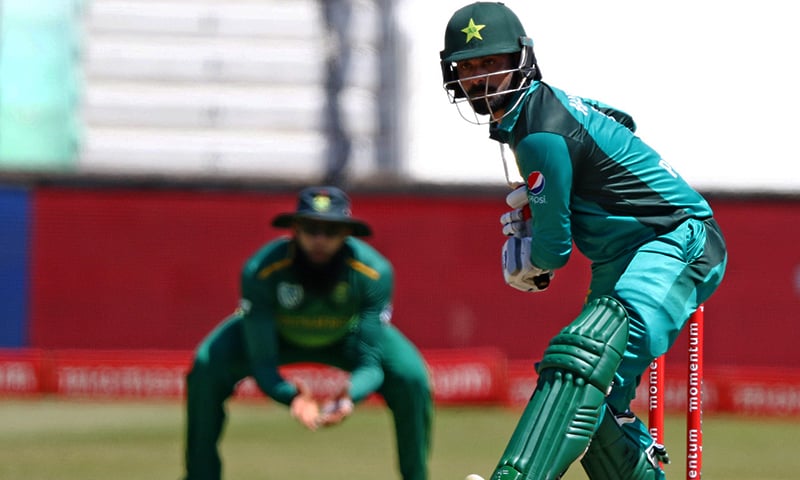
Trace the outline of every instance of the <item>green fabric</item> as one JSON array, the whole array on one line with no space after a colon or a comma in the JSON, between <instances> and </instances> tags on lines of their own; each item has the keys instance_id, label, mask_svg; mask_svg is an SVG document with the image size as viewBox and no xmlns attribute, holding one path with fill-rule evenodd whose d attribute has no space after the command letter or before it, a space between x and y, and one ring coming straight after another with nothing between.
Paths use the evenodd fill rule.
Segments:
<instances>
[{"instance_id":1,"label":"green fabric","mask_svg":"<svg viewBox=\"0 0 800 480\"><path fill-rule=\"evenodd\" d=\"M510 103L504 119L490 125L490 138L511 146L518 170L528 187L528 203L531 209L531 262L540 268L554 270L566 265L575 246L591 261L592 277L586 302L606 296L616 298L628 313L628 340L622 360L614 372L604 366L590 381L595 388L604 385L608 374L614 375L613 387L604 402L616 412L628 410L642 375L652 360L668 351L693 312L712 295L721 283L727 263L725 242L708 202L684 180L676 170L652 148L636 135L636 124L629 114L598 101L570 94L540 81L533 81L529 87ZM650 445L653 441L646 429L637 429L628 432L638 445ZM552 384L568 392L568 382L557 383L549 369L541 373L540 385ZM540 412L535 409L530 414L533 419Z\"/></svg>"},{"instance_id":2,"label":"green fabric","mask_svg":"<svg viewBox=\"0 0 800 480\"><path fill-rule=\"evenodd\" d=\"M545 269L556 269L565 265L570 255L573 242L593 262L609 261L676 227L689 218L706 219L713 215L705 199L687 184L657 153L632 132L634 123L630 116L596 101L568 94L543 82L533 82L520 106L489 131L492 138L510 145L515 154L520 175L529 182L534 174L543 179L540 189L530 193L533 243L531 257L534 264Z\"/></svg>"},{"instance_id":3,"label":"green fabric","mask_svg":"<svg viewBox=\"0 0 800 480\"><path fill-rule=\"evenodd\" d=\"M341 363L347 363L345 370L352 371L351 397L357 402L379 387L382 380L379 345L384 331L381 317L391 316L391 297L393 289L393 270L389 262L365 242L349 237L345 245L345 268L340 270L334 288L329 292L319 293L303 286L304 280L292 266L295 244L287 238L271 242L254 255L245 265L242 275L242 305L240 309L244 324L247 349L256 382L265 393L281 403L289 403L294 394L276 374L275 369L279 361L276 345L278 338L288 344L307 349L329 347L337 343L341 353Z\"/></svg>"},{"instance_id":4,"label":"green fabric","mask_svg":"<svg viewBox=\"0 0 800 480\"><path fill-rule=\"evenodd\" d=\"M617 373L612 392L606 400L616 412L622 412L629 409L641 377L653 359L665 354L674 343L698 304L704 303L721 281L725 266L725 246L716 223L713 219L703 221L692 219L686 221L670 232L661 235L631 254L622 256L612 261L593 265L589 299L602 295L611 295L620 300L626 308L629 318L629 344Z\"/></svg>"},{"instance_id":5,"label":"green fabric","mask_svg":"<svg viewBox=\"0 0 800 480\"><path fill-rule=\"evenodd\" d=\"M218 325L198 346L192 368L187 378L186 480L220 480L221 463L217 446L225 421L224 403L240 380L252 375L265 393L280 403L289 404L296 393L296 388L281 377L277 366L295 363L317 363L333 366L351 372L351 396L356 402L374 392L382 396L393 415L400 472L404 480L426 480L433 409L432 393L427 368L419 351L390 321L393 282L390 263L370 246L360 240L348 238L344 251L344 266L328 294L297 287L304 284L291 266L294 255L293 244L287 239L279 239L266 245L247 261L242 274L243 302L237 312ZM301 321L323 315L331 321ZM304 329L311 340L304 342Z\"/></svg>"},{"instance_id":6,"label":"green fabric","mask_svg":"<svg viewBox=\"0 0 800 480\"><path fill-rule=\"evenodd\" d=\"M552 341L539 366L539 377L535 391L523 413L492 478L509 469L521 473L527 480L552 480L558 478L586 449L602 415L605 397L626 346L628 333L625 309L614 299L606 297L590 302L579 316Z\"/></svg>"},{"instance_id":7,"label":"green fabric","mask_svg":"<svg viewBox=\"0 0 800 480\"><path fill-rule=\"evenodd\" d=\"M592 278L587 297L588 302L606 296L613 297L623 305L628 315L628 341L605 403L618 413L628 410L642 375L652 360L668 351L694 311L711 296L721 283L727 263L725 242L707 201L697 192L654 150L635 135L636 124L628 114L597 101L568 94L543 82L535 81L523 95L521 102L501 122L490 127L490 137L512 147L520 175L526 180L532 217L531 263L541 268L556 269L565 265L572 254L573 244L591 261ZM640 446L652 445L652 439L646 429L627 428L626 432Z\"/></svg>"}]
</instances>

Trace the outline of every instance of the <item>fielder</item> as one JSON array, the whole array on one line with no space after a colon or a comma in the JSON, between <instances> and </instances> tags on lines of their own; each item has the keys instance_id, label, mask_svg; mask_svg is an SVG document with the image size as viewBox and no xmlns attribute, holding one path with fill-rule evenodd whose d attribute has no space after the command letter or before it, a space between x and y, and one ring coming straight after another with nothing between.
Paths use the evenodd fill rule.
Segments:
<instances>
[{"instance_id":1,"label":"fielder","mask_svg":"<svg viewBox=\"0 0 800 480\"><path fill-rule=\"evenodd\" d=\"M200 343L190 372L187 376L185 480L220 480L221 462L217 446L225 420L224 404L238 382L247 376L253 376L259 388L272 399L290 407L291 415L310 430L337 424L353 412L353 406L375 391L382 396L393 415L400 473L404 480L426 480L433 405L427 368L418 350L390 321L394 278L391 263L365 242L356 238L371 235L371 228L364 222L352 217L349 197L337 187L311 187L300 191L296 212L280 214L272 222L273 226L291 229L293 235L270 241L246 261L241 277L241 300L239 308ZM329 365L351 372L350 381L336 397L323 403L308 386L293 384L281 377L277 366L299 362L311 362Z\"/></svg>"},{"instance_id":2,"label":"fielder","mask_svg":"<svg viewBox=\"0 0 800 480\"><path fill-rule=\"evenodd\" d=\"M578 458L589 478L596 480L637 480L665 478L658 462L666 459L664 447L655 444L643 423L629 409L641 376L652 360L668 351L691 314L713 293L722 280L727 258L724 240L707 201L690 187L662 157L635 135L636 124L628 114L597 101L568 94L543 82L532 44L517 16L501 3L477 2L457 10L448 22L440 57L445 91L467 121L489 124L490 137L513 150L519 174L527 181L507 197L512 210L501 217L504 233L510 236L501 250L505 283L524 292L546 291L557 269L566 265L574 244L592 263L592 277L586 302L580 315L552 339L537 367L539 375L536 388L491 478L495 480L557 480Z\"/></svg>"}]
</instances>

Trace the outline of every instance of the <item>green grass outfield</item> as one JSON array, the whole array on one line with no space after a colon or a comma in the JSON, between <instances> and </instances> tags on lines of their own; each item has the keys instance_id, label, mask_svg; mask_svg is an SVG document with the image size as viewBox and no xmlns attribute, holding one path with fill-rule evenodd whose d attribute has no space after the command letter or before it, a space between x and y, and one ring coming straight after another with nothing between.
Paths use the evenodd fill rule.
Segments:
<instances>
[{"instance_id":1,"label":"green grass outfield","mask_svg":"<svg viewBox=\"0 0 800 480\"><path fill-rule=\"evenodd\" d=\"M180 402L106 402L45 399L19 400L0 399L0 479L5 480L178 480L181 476L183 412ZM229 424L221 446L228 480L280 479L339 480L396 480L393 439L388 411L378 406L357 407L356 414L340 426L311 433L289 418L286 408L264 402L238 400L229 404ZM704 480L787 480L800 478L800 455L797 447L800 419L712 416L704 418ZM441 407L437 409L431 465L431 480L462 480L468 472L488 476L516 423L519 409ZM675 462L667 467L668 479L684 479L684 418L667 417L666 443ZM586 479L577 465L564 477L568 480Z\"/></svg>"}]
</instances>

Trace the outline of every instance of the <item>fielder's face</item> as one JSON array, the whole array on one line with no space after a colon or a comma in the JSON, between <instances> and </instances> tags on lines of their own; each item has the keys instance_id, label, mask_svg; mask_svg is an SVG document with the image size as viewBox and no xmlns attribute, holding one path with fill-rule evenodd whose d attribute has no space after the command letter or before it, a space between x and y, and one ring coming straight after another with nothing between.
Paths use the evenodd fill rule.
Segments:
<instances>
[{"instance_id":1,"label":"fielder's face","mask_svg":"<svg viewBox=\"0 0 800 480\"><path fill-rule=\"evenodd\" d=\"M321 265L329 262L333 257L342 247L347 236L351 235L351 229L346 225L340 223L321 221L299 221L294 226L295 237L299 246L303 251L312 263Z\"/></svg>"},{"instance_id":2,"label":"fielder's face","mask_svg":"<svg viewBox=\"0 0 800 480\"><path fill-rule=\"evenodd\" d=\"M466 94L474 111L480 115L490 115L495 118L501 118L504 110L509 100L507 92L510 88L517 67L514 62L515 56L511 54L502 54L478 57L457 62L456 67L460 85Z\"/></svg>"}]
</instances>

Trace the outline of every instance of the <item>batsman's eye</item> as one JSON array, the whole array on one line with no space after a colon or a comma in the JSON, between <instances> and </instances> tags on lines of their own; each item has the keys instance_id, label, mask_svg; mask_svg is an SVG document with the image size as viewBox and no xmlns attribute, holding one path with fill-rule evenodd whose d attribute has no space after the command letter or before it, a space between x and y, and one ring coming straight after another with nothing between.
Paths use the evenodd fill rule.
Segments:
<instances>
[{"instance_id":1,"label":"batsman's eye","mask_svg":"<svg viewBox=\"0 0 800 480\"><path fill-rule=\"evenodd\" d=\"M466 61L464 62L460 62L456 64L456 67L459 72L464 73L468 73L474 70L474 65L470 62Z\"/></svg>"}]
</instances>

